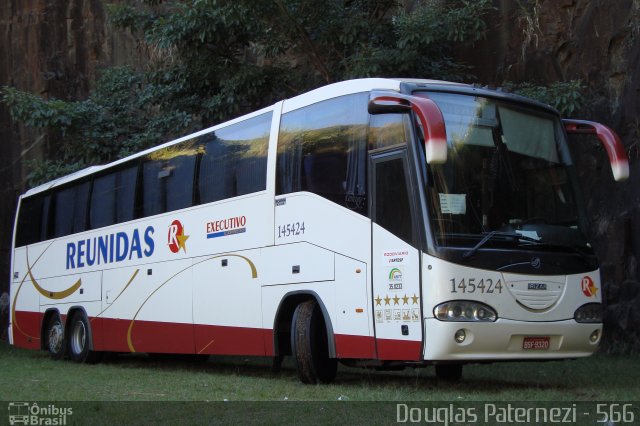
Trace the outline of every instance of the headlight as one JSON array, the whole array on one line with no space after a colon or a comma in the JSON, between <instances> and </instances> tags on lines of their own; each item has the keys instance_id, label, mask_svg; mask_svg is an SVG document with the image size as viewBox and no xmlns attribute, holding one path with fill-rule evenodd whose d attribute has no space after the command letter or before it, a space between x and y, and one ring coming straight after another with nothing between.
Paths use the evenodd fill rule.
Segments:
<instances>
[{"instance_id":1,"label":"headlight","mask_svg":"<svg viewBox=\"0 0 640 426\"><path fill-rule=\"evenodd\" d=\"M434 310L434 315L437 319L442 321L463 322L494 322L497 318L497 314L494 309L483 303L470 301L451 301L437 305Z\"/></svg>"},{"instance_id":2,"label":"headlight","mask_svg":"<svg viewBox=\"0 0 640 426\"><path fill-rule=\"evenodd\" d=\"M582 306L577 309L574 314L574 318L576 322L581 323L602 323L602 304L598 303L590 303Z\"/></svg>"}]
</instances>

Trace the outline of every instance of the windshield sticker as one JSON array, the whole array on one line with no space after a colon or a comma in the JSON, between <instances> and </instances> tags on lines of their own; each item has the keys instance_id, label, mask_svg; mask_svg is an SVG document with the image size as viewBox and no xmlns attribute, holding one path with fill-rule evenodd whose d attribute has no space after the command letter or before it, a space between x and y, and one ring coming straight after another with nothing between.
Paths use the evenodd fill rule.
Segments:
<instances>
[{"instance_id":1,"label":"windshield sticker","mask_svg":"<svg viewBox=\"0 0 640 426\"><path fill-rule=\"evenodd\" d=\"M466 194L453 194L439 193L441 213L446 214L466 214Z\"/></svg>"}]
</instances>

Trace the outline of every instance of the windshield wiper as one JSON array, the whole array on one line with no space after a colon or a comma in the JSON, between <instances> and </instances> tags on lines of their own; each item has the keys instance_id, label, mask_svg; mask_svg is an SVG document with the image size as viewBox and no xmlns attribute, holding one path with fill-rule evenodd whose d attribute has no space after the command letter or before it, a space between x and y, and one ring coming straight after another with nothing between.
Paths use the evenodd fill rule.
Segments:
<instances>
[{"instance_id":1,"label":"windshield wiper","mask_svg":"<svg viewBox=\"0 0 640 426\"><path fill-rule=\"evenodd\" d=\"M473 256L478 250L480 248L493 238L497 236L511 238L519 242L525 242L531 245L539 246L540 247L553 248L572 251L585 257L586 253L576 247L572 246L542 242L537 239L520 234L516 232L508 232L495 230L488 233L472 248L462 255L463 259L467 259Z\"/></svg>"},{"instance_id":2,"label":"windshield wiper","mask_svg":"<svg viewBox=\"0 0 640 426\"><path fill-rule=\"evenodd\" d=\"M518 233L507 232L494 230L488 233L472 248L463 254L463 259L467 259L474 255L477 251L480 248L484 245L490 240L496 236L513 238L519 241L525 241L537 245L542 245L543 243L534 238L528 237Z\"/></svg>"}]
</instances>

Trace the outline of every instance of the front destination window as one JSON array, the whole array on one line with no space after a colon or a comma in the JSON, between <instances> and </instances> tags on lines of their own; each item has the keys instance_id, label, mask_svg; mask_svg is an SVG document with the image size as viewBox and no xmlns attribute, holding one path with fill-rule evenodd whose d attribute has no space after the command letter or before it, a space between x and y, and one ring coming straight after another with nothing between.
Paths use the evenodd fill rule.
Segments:
<instances>
[{"instance_id":1,"label":"front destination window","mask_svg":"<svg viewBox=\"0 0 640 426\"><path fill-rule=\"evenodd\" d=\"M436 243L440 246L468 247L475 250L465 252L464 257L470 257L481 247L527 247L531 250L546 250L591 253L591 248L587 242L585 218L579 198L575 175L560 121L556 116L535 107L505 102L495 99L448 93L420 93L435 102L442 111L446 126L448 150L447 162L441 165L430 165L427 181L431 225Z\"/></svg>"}]
</instances>

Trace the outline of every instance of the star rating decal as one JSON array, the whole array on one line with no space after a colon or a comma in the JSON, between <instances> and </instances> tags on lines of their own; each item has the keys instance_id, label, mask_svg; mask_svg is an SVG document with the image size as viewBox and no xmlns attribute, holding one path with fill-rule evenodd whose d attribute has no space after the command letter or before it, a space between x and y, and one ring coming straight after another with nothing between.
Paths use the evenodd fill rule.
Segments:
<instances>
[{"instance_id":1,"label":"star rating decal","mask_svg":"<svg viewBox=\"0 0 640 426\"><path fill-rule=\"evenodd\" d=\"M394 297L390 297L386 294L384 298L382 298L377 294L375 300L375 306L382 306L382 302L384 301L384 305L387 306L391 305L391 301L394 301L393 305L400 305L400 299L403 305L419 305L419 297L414 292L413 296L407 296L405 292L404 297L399 297L395 294ZM411 303L408 301L411 300Z\"/></svg>"}]
</instances>

